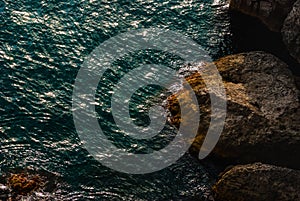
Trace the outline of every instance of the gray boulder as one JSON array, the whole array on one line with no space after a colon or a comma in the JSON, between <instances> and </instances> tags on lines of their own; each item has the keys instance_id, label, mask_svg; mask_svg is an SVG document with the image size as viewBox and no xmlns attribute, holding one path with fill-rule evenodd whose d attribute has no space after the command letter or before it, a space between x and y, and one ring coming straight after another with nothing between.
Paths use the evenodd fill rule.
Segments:
<instances>
[{"instance_id":1,"label":"gray boulder","mask_svg":"<svg viewBox=\"0 0 300 201\"><path fill-rule=\"evenodd\" d=\"M269 165L258 163L253 164L236 166L225 172L217 182L214 186L213 189L216 195L216 200L223 201L269 201L300 201L300 171Z\"/></svg>"}]
</instances>

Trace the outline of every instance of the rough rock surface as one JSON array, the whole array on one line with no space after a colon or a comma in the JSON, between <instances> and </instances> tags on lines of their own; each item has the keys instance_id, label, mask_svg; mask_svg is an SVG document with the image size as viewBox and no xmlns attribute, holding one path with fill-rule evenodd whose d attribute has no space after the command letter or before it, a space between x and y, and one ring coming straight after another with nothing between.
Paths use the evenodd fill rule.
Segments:
<instances>
[{"instance_id":1,"label":"rough rock surface","mask_svg":"<svg viewBox=\"0 0 300 201\"><path fill-rule=\"evenodd\" d=\"M231 0L230 3L230 8L231 10L235 10L248 15L259 18L270 30L278 32L280 31L284 21L291 9L295 0Z\"/></svg>"},{"instance_id":2,"label":"rough rock surface","mask_svg":"<svg viewBox=\"0 0 300 201\"><path fill-rule=\"evenodd\" d=\"M60 181L58 175L44 170L23 169L17 168L19 169L12 169L5 173L3 171L0 177L0 200L13 200L11 201L20 200L28 200L32 201L39 200L64 200L59 195L59 191L62 190L57 188ZM63 186L63 183L59 184ZM55 193L58 192L58 195Z\"/></svg>"},{"instance_id":3,"label":"rough rock surface","mask_svg":"<svg viewBox=\"0 0 300 201\"><path fill-rule=\"evenodd\" d=\"M259 163L253 164L236 166L229 170L224 173L215 185L213 189L216 194L216 200L223 201L265 201L269 200L276 201L300 201L300 171L263 164Z\"/></svg>"},{"instance_id":4,"label":"rough rock surface","mask_svg":"<svg viewBox=\"0 0 300 201\"><path fill-rule=\"evenodd\" d=\"M299 0L294 4L293 8L284 22L284 24L282 30L282 34L284 42L286 45L291 55L300 63L300 0Z\"/></svg>"},{"instance_id":5,"label":"rough rock surface","mask_svg":"<svg viewBox=\"0 0 300 201\"><path fill-rule=\"evenodd\" d=\"M300 150L300 112L298 96L298 91L295 84L294 79L286 64L272 55L262 52L250 52L225 57L215 62L223 80L227 95L227 111L225 125L220 138L213 152L216 156L242 163L263 162L296 168L300 168L299 154ZM211 116L210 101L210 97L204 83L199 74L195 74L186 78L196 94L201 112L198 133L192 145L191 151L197 153L206 135L209 125ZM174 95L169 98L168 105L171 115L170 121L178 127L181 122L180 115L180 109L177 98L183 99L188 96L183 88L178 94ZM207 64L204 68L208 68L212 64ZM211 95L219 96L212 91Z\"/></svg>"}]
</instances>

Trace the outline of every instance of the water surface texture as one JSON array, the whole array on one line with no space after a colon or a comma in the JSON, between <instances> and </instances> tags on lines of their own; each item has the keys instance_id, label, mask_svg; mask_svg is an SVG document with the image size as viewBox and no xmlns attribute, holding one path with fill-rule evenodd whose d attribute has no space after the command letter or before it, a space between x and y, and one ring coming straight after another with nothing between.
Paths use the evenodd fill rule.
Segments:
<instances>
[{"instance_id":1,"label":"water surface texture","mask_svg":"<svg viewBox=\"0 0 300 201\"><path fill-rule=\"evenodd\" d=\"M177 31L194 40L207 50L212 58L215 59L231 53L229 23L229 17L227 13L227 5L225 1L200 0L196 1L147 1L135 0L131 1L115 0L70 0L66 1L52 0L45 1L23 0L16 1L8 0L1 0L0 5L0 69L1 75L0 82L1 86L0 95L0 173L2 174L13 168L29 168L51 172L60 176L60 183L54 191L52 196L60 200L172 200L185 199L189 200L208 199L210 186L212 182L211 171L187 153L181 159L171 166L158 172L144 175L131 175L120 173L105 167L91 157L82 145L74 127L72 112L72 95L73 85L78 71L85 57L97 46L111 37L126 31L141 28L157 27ZM107 83L114 83L119 77L108 71L98 87L98 106L99 122L103 130L121 147L132 148L132 143L126 138L113 135L114 125L108 110L110 93L111 89ZM168 65L176 63L170 56L154 51L147 51L115 63L121 67L121 72L126 72L139 63L157 63ZM158 87L149 86L148 90L142 90L133 95L132 115L137 124L147 124L147 115L133 108L143 108L149 96L154 97L150 92L160 91ZM162 142L140 143L139 148L132 151L145 152L150 148L157 149L166 144L163 137L170 138L166 131L158 139Z\"/></svg>"}]
</instances>

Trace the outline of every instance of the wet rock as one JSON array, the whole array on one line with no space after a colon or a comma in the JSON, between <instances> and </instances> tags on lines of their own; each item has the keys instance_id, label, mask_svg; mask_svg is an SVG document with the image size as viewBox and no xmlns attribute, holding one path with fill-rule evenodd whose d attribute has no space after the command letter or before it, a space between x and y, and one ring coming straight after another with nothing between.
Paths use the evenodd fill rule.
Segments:
<instances>
[{"instance_id":1,"label":"wet rock","mask_svg":"<svg viewBox=\"0 0 300 201\"><path fill-rule=\"evenodd\" d=\"M216 195L216 200L223 201L254 201L252 200L259 201L273 200L276 201L300 201L300 171L269 165L258 163L253 164L236 166L229 170L224 173L214 186L213 189Z\"/></svg>"},{"instance_id":2,"label":"wet rock","mask_svg":"<svg viewBox=\"0 0 300 201\"><path fill-rule=\"evenodd\" d=\"M31 201L38 200L62 200L55 195L57 188L57 183L59 179L58 175L47 171L41 170L26 169L22 169L18 168L19 169L14 169L7 172L3 174L0 178L0 200L33 200Z\"/></svg>"},{"instance_id":3,"label":"wet rock","mask_svg":"<svg viewBox=\"0 0 300 201\"><path fill-rule=\"evenodd\" d=\"M223 79L227 95L226 99L227 103L227 111L225 125L220 138L216 146L213 151L213 155L229 161L244 163L263 162L296 168L300 168L300 161L298 160L300 151L300 112L298 96L299 93L295 85L294 77L288 69L287 65L274 56L263 52L250 52L241 54L233 55L222 58L215 63ZM198 153L210 125L211 114L210 99L209 93L200 75L196 73L186 78L196 94L201 112L198 133L194 141L190 150L193 153ZM180 108L177 99L183 99L188 96L184 89L177 94L170 97L168 107L171 114L170 120L177 128L181 122L180 115ZM212 91L210 95L219 96ZM204 68L209 68L211 64L207 64Z\"/></svg>"},{"instance_id":4,"label":"wet rock","mask_svg":"<svg viewBox=\"0 0 300 201\"><path fill-rule=\"evenodd\" d=\"M281 33L282 31L283 40L287 47L291 55L300 63L300 0L298 0L294 5L291 11L285 20L284 23L283 27Z\"/></svg>"},{"instance_id":5,"label":"wet rock","mask_svg":"<svg viewBox=\"0 0 300 201\"><path fill-rule=\"evenodd\" d=\"M26 195L41 187L43 183L41 178L37 175L31 175L23 173L19 173L21 174L13 174L7 179L7 183L10 187L14 193L22 195Z\"/></svg>"},{"instance_id":6,"label":"wet rock","mask_svg":"<svg viewBox=\"0 0 300 201\"><path fill-rule=\"evenodd\" d=\"M269 29L273 31L279 32L280 31L284 21L291 9L295 0L241 0L231 0L230 3L230 9L233 10L258 18L265 24L266 24Z\"/></svg>"}]
</instances>

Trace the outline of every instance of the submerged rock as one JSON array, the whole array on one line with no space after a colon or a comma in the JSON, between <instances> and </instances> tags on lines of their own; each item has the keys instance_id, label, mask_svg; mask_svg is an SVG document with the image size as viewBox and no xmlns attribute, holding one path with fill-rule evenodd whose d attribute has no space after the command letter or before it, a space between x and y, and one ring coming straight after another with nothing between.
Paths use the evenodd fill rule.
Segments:
<instances>
[{"instance_id":1,"label":"submerged rock","mask_svg":"<svg viewBox=\"0 0 300 201\"><path fill-rule=\"evenodd\" d=\"M0 178L0 200L59 200L63 200L58 198L55 194L57 186L57 182L59 178L58 175L43 170L21 169L15 169L3 174Z\"/></svg>"},{"instance_id":2,"label":"submerged rock","mask_svg":"<svg viewBox=\"0 0 300 201\"><path fill-rule=\"evenodd\" d=\"M241 54L233 55L222 58L215 63L223 79L227 95L226 99L227 103L227 114L224 128L217 144L213 151L214 155L225 159L231 161L246 163L261 161L262 162L297 168L300 168L299 154L300 152L300 112L298 96L298 91L295 85L294 79L286 64L272 55L262 52L251 52ZM209 93L200 75L196 73L191 76L186 78L196 94L201 112L198 133L192 145L191 151L195 153L199 151L207 132L210 123L211 113ZM170 111L171 115L170 121L178 127L180 123L180 108L178 104L177 98L183 99L188 96L184 89L177 94L170 97L168 107ZM211 64L207 64L204 68L209 68ZM212 91L211 95L219 96Z\"/></svg>"},{"instance_id":3,"label":"submerged rock","mask_svg":"<svg viewBox=\"0 0 300 201\"><path fill-rule=\"evenodd\" d=\"M31 175L23 173L19 173L21 174L13 174L7 179L7 183L10 188L11 188L13 192L22 195L26 195L41 187L43 183L41 178L37 175Z\"/></svg>"},{"instance_id":4,"label":"submerged rock","mask_svg":"<svg viewBox=\"0 0 300 201\"><path fill-rule=\"evenodd\" d=\"M279 32L280 31L284 21L291 9L295 0L271 0L267 1L261 0L231 0L230 3L230 9L233 10L258 18L265 24L266 24L269 29L273 31Z\"/></svg>"},{"instance_id":5,"label":"submerged rock","mask_svg":"<svg viewBox=\"0 0 300 201\"><path fill-rule=\"evenodd\" d=\"M291 11L284 22L283 29L282 27L282 32L283 40L287 47L291 55L300 63L300 0L298 0L294 5Z\"/></svg>"},{"instance_id":6,"label":"submerged rock","mask_svg":"<svg viewBox=\"0 0 300 201\"><path fill-rule=\"evenodd\" d=\"M268 165L259 163L253 164L236 166L225 172L217 182L214 186L213 189L216 195L216 199L220 201L254 201L264 201L268 200L273 201L277 200L284 201L300 201L300 171Z\"/></svg>"}]
</instances>

